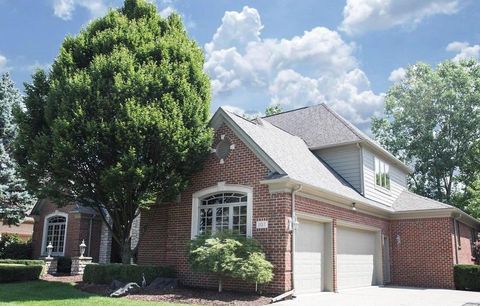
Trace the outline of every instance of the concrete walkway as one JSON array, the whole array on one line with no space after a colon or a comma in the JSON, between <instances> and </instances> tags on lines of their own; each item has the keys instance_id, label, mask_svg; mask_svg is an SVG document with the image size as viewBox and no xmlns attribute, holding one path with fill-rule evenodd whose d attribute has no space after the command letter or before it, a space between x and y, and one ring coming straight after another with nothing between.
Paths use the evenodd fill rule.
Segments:
<instances>
[{"instance_id":1,"label":"concrete walkway","mask_svg":"<svg viewBox=\"0 0 480 306\"><path fill-rule=\"evenodd\" d=\"M425 306L429 305L442 306L480 306L480 292L459 291L455 290L435 289L410 288L406 287L374 287L368 287L344 290L338 293L331 293L327 292L323 293L299 295L296 299L281 302L277 304L286 306L291 305L311 305L320 306L324 305L347 306Z\"/></svg>"}]
</instances>

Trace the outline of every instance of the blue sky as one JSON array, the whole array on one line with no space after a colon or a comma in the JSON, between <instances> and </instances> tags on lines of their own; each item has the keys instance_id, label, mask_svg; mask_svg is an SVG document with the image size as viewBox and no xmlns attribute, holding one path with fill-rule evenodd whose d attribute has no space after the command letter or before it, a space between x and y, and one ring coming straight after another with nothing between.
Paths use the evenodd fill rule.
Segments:
<instances>
[{"instance_id":1,"label":"blue sky","mask_svg":"<svg viewBox=\"0 0 480 306\"><path fill-rule=\"evenodd\" d=\"M281 0L234 1L198 0L193 1L171 0L156 0L159 13L166 16L174 10L182 15L190 35L204 49L206 57L205 71L211 76L213 94L212 111L222 104L239 113L259 114L270 104L281 104L284 110L325 102L361 128L368 130L371 115L380 114L383 108L383 95L394 82L402 78L404 66L421 61L434 65L445 59L480 58L480 1L468 0L351 0L336 1L304 0L299 1ZM108 8L122 6L122 0L0 0L0 72L9 71L19 88L23 89L22 83L30 81L30 75L35 67L50 67L65 36L76 33L92 19L105 13Z\"/></svg>"}]
</instances>

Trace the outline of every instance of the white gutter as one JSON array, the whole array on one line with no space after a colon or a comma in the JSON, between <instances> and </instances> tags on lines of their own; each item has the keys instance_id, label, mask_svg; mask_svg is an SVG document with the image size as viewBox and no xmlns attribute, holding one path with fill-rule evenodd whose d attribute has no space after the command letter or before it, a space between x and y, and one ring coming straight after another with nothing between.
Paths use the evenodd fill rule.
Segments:
<instances>
[{"instance_id":1,"label":"white gutter","mask_svg":"<svg viewBox=\"0 0 480 306\"><path fill-rule=\"evenodd\" d=\"M300 184L295 187L297 188L292 189L291 195L292 199L291 208L292 206L291 219L291 272L291 278L292 286L291 290L293 291L293 294L295 294L295 279L294 275L295 271L295 262L294 258L295 254L296 231L296 227L297 223L296 214L295 209L296 211L295 202L295 197L296 193L300 191L302 189L302 185Z\"/></svg>"}]
</instances>

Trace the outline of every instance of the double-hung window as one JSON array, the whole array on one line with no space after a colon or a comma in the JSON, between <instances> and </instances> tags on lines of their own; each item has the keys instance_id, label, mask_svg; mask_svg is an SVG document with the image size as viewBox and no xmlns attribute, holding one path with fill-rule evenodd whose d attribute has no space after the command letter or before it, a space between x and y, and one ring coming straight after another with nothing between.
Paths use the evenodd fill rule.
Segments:
<instances>
[{"instance_id":1,"label":"double-hung window","mask_svg":"<svg viewBox=\"0 0 480 306\"><path fill-rule=\"evenodd\" d=\"M247 236L247 195L243 193L229 192L221 192L203 198L200 200L199 207L199 215L198 229L199 233L209 232L211 233L220 232L228 230L243 236Z\"/></svg>"},{"instance_id":2,"label":"double-hung window","mask_svg":"<svg viewBox=\"0 0 480 306\"><path fill-rule=\"evenodd\" d=\"M390 174L389 172L390 168L388 164L382 160L376 157L375 158L375 185L386 189L390 190Z\"/></svg>"}]
</instances>

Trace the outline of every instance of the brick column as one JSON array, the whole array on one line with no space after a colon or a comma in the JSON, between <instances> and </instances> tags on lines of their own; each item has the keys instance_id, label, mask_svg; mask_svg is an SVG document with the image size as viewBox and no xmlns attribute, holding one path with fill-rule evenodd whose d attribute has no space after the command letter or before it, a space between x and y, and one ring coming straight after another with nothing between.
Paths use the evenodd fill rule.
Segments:
<instances>
[{"instance_id":1,"label":"brick column","mask_svg":"<svg viewBox=\"0 0 480 306\"><path fill-rule=\"evenodd\" d=\"M71 275L83 275L85 267L87 264L91 264L92 262L92 257L72 257L71 271Z\"/></svg>"},{"instance_id":2,"label":"brick column","mask_svg":"<svg viewBox=\"0 0 480 306\"><path fill-rule=\"evenodd\" d=\"M46 258L42 258L45 262L45 269L48 274L53 274L57 272L57 259L52 257L53 258L49 258L45 257Z\"/></svg>"}]
</instances>

